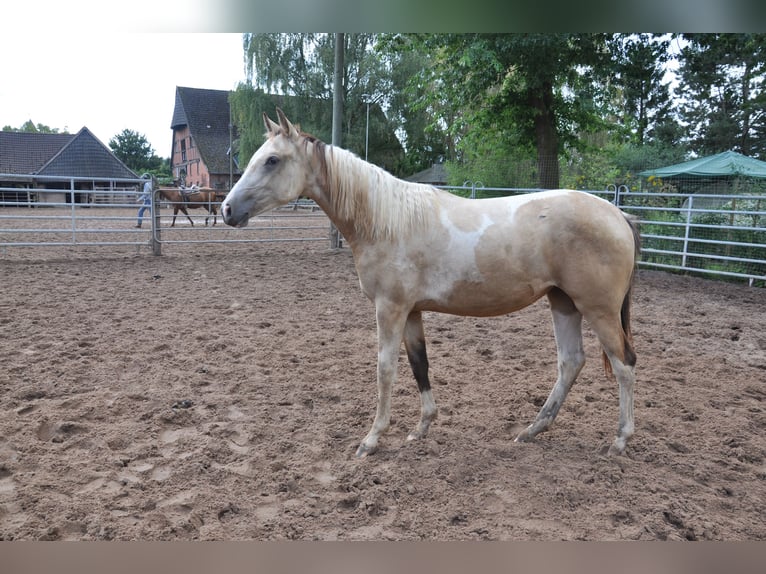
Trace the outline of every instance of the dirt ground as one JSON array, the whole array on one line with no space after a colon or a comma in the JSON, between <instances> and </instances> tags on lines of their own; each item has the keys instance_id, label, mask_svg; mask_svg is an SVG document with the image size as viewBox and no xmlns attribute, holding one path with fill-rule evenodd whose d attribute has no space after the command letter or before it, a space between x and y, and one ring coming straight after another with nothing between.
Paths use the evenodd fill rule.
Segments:
<instances>
[{"instance_id":1,"label":"dirt ground","mask_svg":"<svg viewBox=\"0 0 766 574\"><path fill-rule=\"evenodd\" d=\"M766 290L645 270L638 273L633 314L637 353L636 432L623 458L602 455L614 436L618 411L617 386L603 375L596 339L586 326L588 362L551 430L529 444L513 444L514 433L532 420L555 380L556 359L550 319L545 301L510 316L477 319L428 314L425 323L438 417L425 441L405 442L420 413L416 387L403 355L393 401L393 424L375 455L358 461L353 452L373 421L376 349L373 307L360 293L349 249L329 250L324 243L167 246L161 258L133 248L10 249L0 259L0 540L242 540L307 539L330 540L766 540Z\"/></svg>"}]
</instances>

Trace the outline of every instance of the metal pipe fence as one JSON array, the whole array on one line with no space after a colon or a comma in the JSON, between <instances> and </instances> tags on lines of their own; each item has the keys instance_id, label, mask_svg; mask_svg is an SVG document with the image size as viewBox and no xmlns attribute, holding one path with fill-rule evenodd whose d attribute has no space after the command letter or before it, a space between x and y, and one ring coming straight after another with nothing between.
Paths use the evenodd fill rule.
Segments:
<instances>
[{"instance_id":1,"label":"metal pipe fence","mask_svg":"<svg viewBox=\"0 0 766 574\"><path fill-rule=\"evenodd\" d=\"M143 220L143 226L137 229L140 194L145 180L135 179L120 180L91 178L36 177L36 185L27 184L23 187L0 187L0 250L19 247L134 246L137 251L149 247L159 256L163 244L226 243L254 243L284 241L328 241L330 227L329 219L314 203L301 200L253 219L247 228L235 229L221 224L220 201L202 204L187 201L186 206L189 218L179 211L174 222L172 204L154 193L151 206ZM0 181L11 182L19 176L0 173ZM216 210L215 216L208 212L212 207Z\"/></svg>"},{"instance_id":2,"label":"metal pipe fence","mask_svg":"<svg viewBox=\"0 0 766 574\"><path fill-rule=\"evenodd\" d=\"M189 219L179 211L174 224L171 204L154 194L149 225L136 229L139 195L144 180L119 180L39 177L49 187L0 187L0 248L48 246L134 246L139 250L148 246L158 255L166 244L253 243L288 241L330 241L332 230L329 220L313 201L302 199L252 219L248 227L236 229L223 225L220 216L220 201L210 204L188 204ZM607 199L637 218L641 227L643 247L639 266L741 280L766 287L766 195L753 194L731 195L690 194L630 191L624 186L610 186L607 190L589 192ZM530 193L541 190L525 188L489 188L478 182L467 182L462 186L442 187L452 193L477 199ZM0 181L12 181L13 176L0 173ZM216 208L215 223L207 208ZM52 182L58 189L49 189Z\"/></svg>"}]
</instances>

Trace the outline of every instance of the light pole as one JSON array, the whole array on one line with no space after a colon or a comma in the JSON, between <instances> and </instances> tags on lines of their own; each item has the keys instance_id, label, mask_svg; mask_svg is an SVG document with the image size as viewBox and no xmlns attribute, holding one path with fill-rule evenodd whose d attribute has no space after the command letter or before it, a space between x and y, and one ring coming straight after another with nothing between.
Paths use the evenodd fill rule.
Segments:
<instances>
[{"instance_id":1,"label":"light pole","mask_svg":"<svg viewBox=\"0 0 766 574\"><path fill-rule=\"evenodd\" d=\"M369 131L369 123L370 105L377 102L380 97L380 95L373 97L368 94L362 94L363 101L366 103L366 123L365 146L365 161L369 160L368 159Z\"/></svg>"}]
</instances>

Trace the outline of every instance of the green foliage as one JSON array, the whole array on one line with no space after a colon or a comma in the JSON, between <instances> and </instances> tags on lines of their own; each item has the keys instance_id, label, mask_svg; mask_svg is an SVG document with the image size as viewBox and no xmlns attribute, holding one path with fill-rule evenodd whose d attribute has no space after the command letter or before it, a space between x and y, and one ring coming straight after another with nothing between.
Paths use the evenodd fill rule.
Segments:
<instances>
[{"instance_id":1,"label":"green foliage","mask_svg":"<svg viewBox=\"0 0 766 574\"><path fill-rule=\"evenodd\" d=\"M766 96L763 89L766 61L766 34L689 34L683 35L563 33L505 34L346 34L344 81L344 124L342 145L399 175L409 175L439 161L447 161L451 184L471 180L491 186L603 188L615 184L637 187L640 182L635 174L644 169L684 161L689 150L701 154L731 147L755 153L766 146ZM334 34L249 34L244 37L252 87L243 90L238 112L243 159L261 143L261 111L272 113L277 101L302 127L328 142L330 138ZM682 75L677 86L668 82L667 71L674 58ZM244 99L256 97L257 110L249 110ZM404 146L404 154L390 135L393 131ZM367 123L367 101L374 101Z\"/></svg>"},{"instance_id":2,"label":"green foliage","mask_svg":"<svg viewBox=\"0 0 766 574\"><path fill-rule=\"evenodd\" d=\"M557 158L565 149L580 146L580 133L604 128L604 108L610 100L607 78L613 76L612 59L606 34L424 34L416 36L412 42L421 53L430 55L430 65L422 74L413 76L412 82L420 88L420 100L416 104L435 113L432 124L444 126L455 142L453 161L469 161L459 155L469 148L459 143L462 138L470 138L471 130L480 130L483 138L502 138L523 142L523 148L533 146L536 152L538 185L542 187L559 187L559 175Z\"/></svg>"},{"instance_id":3,"label":"green foliage","mask_svg":"<svg viewBox=\"0 0 766 574\"><path fill-rule=\"evenodd\" d=\"M688 128L690 148L700 155L708 155L732 149L746 155L762 159L766 158L766 44L766 34L727 34L698 33L682 35L687 43L681 54L681 85L680 94L684 99L679 113Z\"/></svg>"},{"instance_id":4,"label":"green foliage","mask_svg":"<svg viewBox=\"0 0 766 574\"><path fill-rule=\"evenodd\" d=\"M567 188L601 191L612 185L626 185L630 191L637 191L642 188L642 180L637 174L651 166L669 165L683 161L683 149L658 143L650 145L638 145L615 143L608 143L601 148L591 147L582 151L572 150L561 166L561 186Z\"/></svg>"},{"instance_id":5,"label":"green foliage","mask_svg":"<svg viewBox=\"0 0 766 574\"><path fill-rule=\"evenodd\" d=\"M154 165L140 173L146 172L154 176L158 185L167 186L174 185L174 180L170 166L170 158L158 158L157 156L153 156L156 160L160 160Z\"/></svg>"},{"instance_id":6,"label":"green foliage","mask_svg":"<svg viewBox=\"0 0 766 574\"><path fill-rule=\"evenodd\" d=\"M114 155L133 171L139 173L155 171L161 172L163 167L163 160L154 154L153 149L144 135L129 129L125 129L110 139L108 144Z\"/></svg>"},{"instance_id":7,"label":"green foliage","mask_svg":"<svg viewBox=\"0 0 766 574\"><path fill-rule=\"evenodd\" d=\"M261 143L263 130L262 113L266 112L273 118L276 105L281 107L290 119L300 124L302 129L328 143L332 141L332 111L335 34L246 34L244 38L245 52L248 64L248 82L239 86L231 98L232 114L240 135L239 144L240 164L244 165ZM392 98L396 74L392 74L389 60L375 49L376 34L344 34L343 102L344 106L341 145L398 175L410 175L406 170L411 163L404 160L402 145L395 135L400 124L387 118L382 109Z\"/></svg>"},{"instance_id":8,"label":"green foliage","mask_svg":"<svg viewBox=\"0 0 766 574\"><path fill-rule=\"evenodd\" d=\"M30 119L25 122L21 127L15 128L7 125L2 128L2 131L32 133L65 134L69 133L65 127L64 131L57 128L53 128L41 123L36 124Z\"/></svg>"}]
</instances>

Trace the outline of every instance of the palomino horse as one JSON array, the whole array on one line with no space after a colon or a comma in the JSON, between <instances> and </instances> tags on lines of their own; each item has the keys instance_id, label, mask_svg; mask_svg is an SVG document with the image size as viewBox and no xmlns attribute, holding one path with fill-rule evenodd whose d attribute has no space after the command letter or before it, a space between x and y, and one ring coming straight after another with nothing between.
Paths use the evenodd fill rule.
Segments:
<instances>
[{"instance_id":1,"label":"palomino horse","mask_svg":"<svg viewBox=\"0 0 766 574\"><path fill-rule=\"evenodd\" d=\"M214 218L213 225L216 225L217 219L217 198L215 190L207 188L191 188L182 194L180 189L174 188L159 188L159 195L173 206L173 219L170 227L174 227L177 213L181 211L193 226L193 222L188 213L187 208L191 209L204 208L207 210L209 215L205 218L205 224L207 227L210 213Z\"/></svg>"},{"instance_id":2,"label":"palomino horse","mask_svg":"<svg viewBox=\"0 0 766 574\"><path fill-rule=\"evenodd\" d=\"M357 450L358 457L373 453L390 421L390 406L399 349L403 341L421 397L421 417L407 440L423 438L438 413L429 381L422 312L429 311L471 316L492 316L519 310L545 295L550 303L558 355L558 379L534 421L515 438L526 442L550 427L585 361L581 328L583 316L590 324L603 348L605 365L618 381L620 410L616 437L608 452L621 455L634 431L633 398L635 355L630 329L630 293L639 247L639 233L629 218L609 202L583 192L559 190L506 198L474 200L461 198L430 186L405 182L339 148L324 143L298 130L278 108L279 124L264 116L268 139L252 157L243 175L222 203L222 217L229 226L246 226L250 217L303 196L316 200L351 246L362 291L375 305L378 342L378 403L373 425Z\"/></svg>"}]
</instances>

